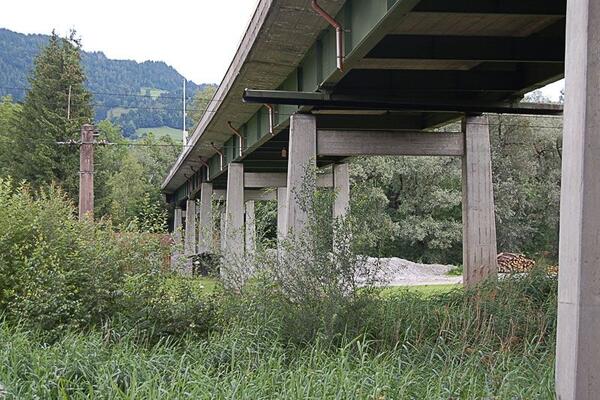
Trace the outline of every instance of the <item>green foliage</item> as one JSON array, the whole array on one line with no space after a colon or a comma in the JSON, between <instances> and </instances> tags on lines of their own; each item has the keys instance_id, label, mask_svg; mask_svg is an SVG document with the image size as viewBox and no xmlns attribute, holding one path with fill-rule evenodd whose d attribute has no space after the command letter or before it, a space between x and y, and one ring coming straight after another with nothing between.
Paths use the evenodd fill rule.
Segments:
<instances>
[{"instance_id":1,"label":"green foliage","mask_svg":"<svg viewBox=\"0 0 600 400\"><path fill-rule=\"evenodd\" d=\"M136 129L165 126L182 130L181 104L183 76L164 62L148 61L141 63L129 60L110 60L101 52L81 52L82 62L87 78L86 87L94 93L95 113L95 120L109 119L123 127L125 136L135 137ZM25 93L20 88L27 87L27 76L40 49L48 43L50 37L43 35L24 35L0 28L0 87L13 89L0 89L0 96L7 94L20 101L24 98ZM195 91L214 85L197 84L187 80L187 91L192 99ZM190 98L188 106L193 102ZM193 122L191 118L187 126Z\"/></svg>"},{"instance_id":2,"label":"green foliage","mask_svg":"<svg viewBox=\"0 0 600 400\"><path fill-rule=\"evenodd\" d=\"M426 157L373 157L357 159L352 165L353 187L365 192L368 197L385 195L387 199L388 214L395 224L394 234L385 244L384 250L386 256L397 256L423 262L461 262L461 247L462 229L460 160Z\"/></svg>"},{"instance_id":3,"label":"green foliage","mask_svg":"<svg viewBox=\"0 0 600 400\"><path fill-rule=\"evenodd\" d=\"M193 322L199 329L205 329L208 310L199 297L200 290L186 289L181 284L159 273L168 257L163 236L136 232L116 233L109 223L78 222L74 217L75 210L63 192L53 186L35 194L25 187L15 187L11 181L0 180L0 283L0 310L10 321L20 321L25 326L46 331L50 338L57 337L69 329L82 329L100 325L108 320L125 321L122 325L129 327L139 324L141 333L153 337L176 332L181 323L187 323L186 331Z\"/></svg>"},{"instance_id":4,"label":"green foliage","mask_svg":"<svg viewBox=\"0 0 600 400\"><path fill-rule=\"evenodd\" d=\"M562 120L553 117L499 116L489 116L493 175L496 211L498 247L499 251L523 252L535 258L543 256L556 260L558 247L558 230L562 141ZM461 165L458 159L422 157L367 157L356 159L352 164L353 196L380 197L384 195L387 201L387 215L393 220L394 232L383 245L382 250L385 255L407 258L415 261L460 264L462 260Z\"/></svg>"},{"instance_id":5,"label":"green foliage","mask_svg":"<svg viewBox=\"0 0 600 400\"><path fill-rule=\"evenodd\" d=\"M204 88L196 92L192 104L191 110L189 113L189 115L192 120L194 125L198 124L205 111L206 111L211 104L217 88L214 86L205 86Z\"/></svg>"},{"instance_id":6,"label":"green foliage","mask_svg":"<svg viewBox=\"0 0 600 400\"><path fill-rule=\"evenodd\" d=\"M108 327L85 334L72 333L49 345L32 333L6 323L0 325L0 377L10 399L61 398L83 399L92 397L109 398L278 398L300 399L311 398L336 398L495 399L544 399L553 397L553 325L556 303L556 280L540 276L524 279L516 279L488 286L477 292L458 292L425 298L417 294L404 292L379 301L368 308L371 313L360 325L373 327L373 334L361 335L353 340L340 338L336 346L317 337L300 345L291 345L279 336L280 322L276 317L286 310L269 313L248 297L237 319L229 319L205 341L189 338L163 341L150 346L140 343L136 331L117 335ZM362 313L353 318L358 321L367 314ZM347 337L357 332L352 329L347 332Z\"/></svg>"},{"instance_id":7,"label":"green foliage","mask_svg":"<svg viewBox=\"0 0 600 400\"><path fill-rule=\"evenodd\" d=\"M18 118L15 131L8 141L7 156L12 162L6 165L4 173L18 180L26 180L37 188L48 184L57 180L72 198L76 198L78 191L78 170L79 156L75 150L57 147L56 142L71 139L78 139L81 126L92 120L91 96L84 86L85 77L80 64L80 46L73 31L68 38L60 38L54 34L47 45L36 59L35 64L30 80L31 89L27 94ZM68 116L69 90L71 95L70 117Z\"/></svg>"},{"instance_id":8,"label":"green foliage","mask_svg":"<svg viewBox=\"0 0 600 400\"><path fill-rule=\"evenodd\" d=\"M11 96L0 98L0 176L7 175L11 167L11 157L10 144L14 135L15 135L18 115L21 111L21 106L13 102Z\"/></svg>"},{"instance_id":9,"label":"green foliage","mask_svg":"<svg viewBox=\"0 0 600 400\"><path fill-rule=\"evenodd\" d=\"M106 140L117 145L102 147L98 147L97 154L98 165L95 183L96 203L96 214L100 216L109 215L117 226L125 227L132 223L139 229L149 232L164 232L166 228L166 222L167 212L160 189L161 183L179 154L180 148L168 137L156 138L152 135L147 135L133 146L128 146L129 142L122 138L120 129L108 121L104 121L98 125L100 133L99 140Z\"/></svg>"},{"instance_id":10,"label":"green foliage","mask_svg":"<svg viewBox=\"0 0 600 400\"><path fill-rule=\"evenodd\" d=\"M6 317L0 324L0 354L0 378L9 398L73 398L106 397L126 398L235 397L335 398L341 396L363 398L546 398L552 393L553 355L557 300L557 281L540 269L529 275L487 283L475 289L433 292L376 289L356 251L374 243L373 251L380 247L377 238L360 238L370 233L371 219L354 214L334 220L329 213L332 195L321 191L306 202L315 211L305 234L321 244L308 246L300 234L288 243L281 261L263 269L237 293L217 291L209 297L203 281L160 273L165 257L158 235L133 232L114 233L110 224L78 222L66 196L54 187L37 195L8 181L0 181L0 276L9 277L0 281L0 311ZM364 210L382 205L379 198L370 204L364 199Z\"/></svg>"},{"instance_id":11,"label":"green foliage","mask_svg":"<svg viewBox=\"0 0 600 400\"><path fill-rule=\"evenodd\" d=\"M556 260L558 253L558 237L562 147L562 120L554 118L534 117L526 118L503 116L490 118L491 125L492 151L498 237L498 247L502 251L524 252L534 257L547 256Z\"/></svg>"}]
</instances>

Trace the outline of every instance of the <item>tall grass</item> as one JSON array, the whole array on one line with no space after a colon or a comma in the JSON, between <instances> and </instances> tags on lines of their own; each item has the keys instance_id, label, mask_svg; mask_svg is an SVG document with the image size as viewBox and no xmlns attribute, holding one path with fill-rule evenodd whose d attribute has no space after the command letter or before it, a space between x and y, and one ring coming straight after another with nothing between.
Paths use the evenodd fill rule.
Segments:
<instances>
[{"instance_id":1,"label":"tall grass","mask_svg":"<svg viewBox=\"0 0 600 400\"><path fill-rule=\"evenodd\" d=\"M72 333L47 346L32 332L4 323L0 327L0 380L8 391L7 399L83 399L94 398L127 399L178 399L183 398L214 399L441 399L547 399L553 396L553 346L556 280L540 275L488 285L473 292L458 291L438 296L424 297L409 291L392 296L377 296L354 318L343 317L350 323L336 335L317 330L312 337L296 331L304 340L293 340L293 329L298 329L280 316L288 309L266 311L259 307L256 296L238 304L238 309L223 307L229 313L204 341L194 337L166 339L154 344L141 341L135 331L115 338L109 328L88 333Z\"/></svg>"},{"instance_id":2,"label":"tall grass","mask_svg":"<svg viewBox=\"0 0 600 400\"><path fill-rule=\"evenodd\" d=\"M129 399L231 398L246 399L322 399L326 398L351 399L484 399L546 399L552 397L552 352L528 345L518 352L480 350L461 352L441 344L422 349L402 345L390 352L375 352L369 341L357 340L346 343L335 351L318 343L291 351L276 340L257 341L256 333L240 330L211 338L210 342L185 341L180 343L164 342L148 348L138 346L127 338L108 346L100 333L70 335L49 347L41 346L26 333L2 328L0 339L5 344L0 352L0 379L6 384L10 399L81 399L96 398Z\"/></svg>"}]
</instances>

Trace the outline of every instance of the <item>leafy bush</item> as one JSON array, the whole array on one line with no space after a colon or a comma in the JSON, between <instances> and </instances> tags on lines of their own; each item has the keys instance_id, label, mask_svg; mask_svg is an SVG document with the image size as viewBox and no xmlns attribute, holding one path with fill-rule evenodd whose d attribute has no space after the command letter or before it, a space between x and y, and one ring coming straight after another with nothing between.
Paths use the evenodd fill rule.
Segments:
<instances>
[{"instance_id":1,"label":"leafy bush","mask_svg":"<svg viewBox=\"0 0 600 400\"><path fill-rule=\"evenodd\" d=\"M9 320L20 321L25 326L46 331L52 339L72 328L81 329L100 325L111 319L127 319L129 328L140 327L143 332L159 335L181 332L181 324L205 324L205 301L189 288L185 291L182 284L175 288L169 286L179 285L160 272L168 252L160 235L136 232L115 232L109 221L97 223L76 220L74 207L60 189L52 187L35 194L24 185L15 185L9 180L0 180L0 306L0 310Z\"/></svg>"}]
</instances>

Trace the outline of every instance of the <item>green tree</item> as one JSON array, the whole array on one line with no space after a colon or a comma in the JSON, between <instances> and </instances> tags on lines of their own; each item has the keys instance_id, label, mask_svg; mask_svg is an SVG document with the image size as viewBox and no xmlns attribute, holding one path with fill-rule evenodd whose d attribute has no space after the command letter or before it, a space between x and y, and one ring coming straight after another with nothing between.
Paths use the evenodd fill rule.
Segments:
<instances>
[{"instance_id":1,"label":"green tree","mask_svg":"<svg viewBox=\"0 0 600 400\"><path fill-rule=\"evenodd\" d=\"M61 38L53 33L48 44L37 57L30 80L31 89L26 96L18 119L16 134L10 139L11 162L7 172L18 180L26 180L36 187L55 181L61 185L72 198L77 198L78 188L78 149L57 146L56 142L71 139L78 139L81 126L92 121L91 94L84 88L85 76L80 63L80 43L74 31L67 38Z\"/></svg>"},{"instance_id":2,"label":"green tree","mask_svg":"<svg viewBox=\"0 0 600 400\"><path fill-rule=\"evenodd\" d=\"M96 165L94 178L95 204L95 215L100 216L109 215L112 207L111 190L109 182L112 176L120 171L124 160L128 153L127 141L123 137L121 129L107 120L100 122L97 126L99 133L98 140L101 144L103 142L112 143L108 145L95 146L95 165ZM134 179L142 179L140 176Z\"/></svg>"},{"instance_id":3,"label":"green tree","mask_svg":"<svg viewBox=\"0 0 600 400\"><path fill-rule=\"evenodd\" d=\"M11 164L10 155L10 147L11 139L15 132L16 120L21 108L20 104L14 103L10 97L5 97L0 100L0 175L7 175Z\"/></svg>"},{"instance_id":4,"label":"green tree","mask_svg":"<svg viewBox=\"0 0 600 400\"><path fill-rule=\"evenodd\" d=\"M163 195L160 191L161 184L180 152L180 146L176 145L170 137L163 137L157 140L154 135L150 134L141 141L130 143L130 148L120 162L118 167L107 181L108 196L106 200L112 220L120 226L125 226L133 222L137 223L143 230L156 230L156 225L161 225L156 219L161 219L165 223L165 215L161 210L165 210Z\"/></svg>"},{"instance_id":5,"label":"green tree","mask_svg":"<svg viewBox=\"0 0 600 400\"><path fill-rule=\"evenodd\" d=\"M212 101L217 89L216 86L205 86L202 90L198 90L195 95L189 115L194 125L198 124L204 113L207 109Z\"/></svg>"}]
</instances>

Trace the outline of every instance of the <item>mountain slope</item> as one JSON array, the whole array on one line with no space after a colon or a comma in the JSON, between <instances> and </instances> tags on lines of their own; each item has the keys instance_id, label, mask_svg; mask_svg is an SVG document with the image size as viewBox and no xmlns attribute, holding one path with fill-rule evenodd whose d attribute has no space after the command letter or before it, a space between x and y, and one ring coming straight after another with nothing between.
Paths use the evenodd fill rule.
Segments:
<instances>
[{"instance_id":1,"label":"mountain slope","mask_svg":"<svg viewBox=\"0 0 600 400\"><path fill-rule=\"evenodd\" d=\"M82 52L82 61L87 77L87 87L93 93L96 116L97 120L108 118L120 124L127 136L132 136L138 128L165 126L181 129L182 121L181 105L183 77L172 67L163 62L151 61L140 63L129 60L110 60L101 52ZM17 100L22 100L26 92L23 88L28 88L28 77L40 48L47 43L49 36L36 34L20 34L0 27L0 96L10 95ZM187 81L187 96L190 100L196 91L206 86Z\"/></svg>"}]
</instances>

